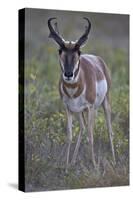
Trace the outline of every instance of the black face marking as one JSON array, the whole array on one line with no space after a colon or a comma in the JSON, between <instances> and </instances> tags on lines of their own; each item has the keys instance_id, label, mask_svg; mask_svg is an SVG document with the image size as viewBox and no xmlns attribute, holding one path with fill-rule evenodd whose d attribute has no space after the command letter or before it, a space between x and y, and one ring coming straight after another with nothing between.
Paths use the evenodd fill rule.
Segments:
<instances>
[{"instance_id":1,"label":"black face marking","mask_svg":"<svg viewBox=\"0 0 133 200\"><path fill-rule=\"evenodd\" d=\"M65 72L65 76L69 77L73 77L73 73L75 64L75 54L74 53L70 51L71 52L67 52L65 57L64 68Z\"/></svg>"},{"instance_id":2,"label":"black face marking","mask_svg":"<svg viewBox=\"0 0 133 200\"><path fill-rule=\"evenodd\" d=\"M69 78L69 77L73 77L74 73L73 75L74 71L74 68L78 61L80 56L80 51L76 49L70 49L68 48L62 49L63 48L59 49L59 54L61 59L62 65L63 63L63 68L61 68L63 71L65 76Z\"/></svg>"},{"instance_id":3,"label":"black face marking","mask_svg":"<svg viewBox=\"0 0 133 200\"><path fill-rule=\"evenodd\" d=\"M64 69L66 73L67 74L69 74L73 73L74 65L74 54L70 51L71 52L67 52L65 56L64 65Z\"/></svg>"}]
</instances>

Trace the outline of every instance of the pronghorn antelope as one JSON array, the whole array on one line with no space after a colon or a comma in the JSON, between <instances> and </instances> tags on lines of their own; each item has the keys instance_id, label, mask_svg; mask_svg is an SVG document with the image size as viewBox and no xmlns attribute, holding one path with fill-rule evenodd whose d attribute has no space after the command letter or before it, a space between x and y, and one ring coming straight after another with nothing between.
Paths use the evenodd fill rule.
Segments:
<instances>
[{"instance_id":1,"label":"pronghorn antelope","mask_svg":"<svg viewBox=\"0 0 133 200\"><path fill-rule=\"evenodd\" d=\"M91 28L91 24L88 18L83 18L87 21L87 25L85 31L81 37L75 42L71 41L65 41L60 35L58 31L57 23L55 23L55 27L52 26L51 21L57 18L51 18L47 20L50 33L49 37L53 38L59 46L59 60L61 68L61 75L59 83L59 90L61 98L63 101L65 106L67 117L68 122L67 123L67 131L68 143L66 161L66 169L68 168L69 162L69 157L72 139L72 117L73 113L77 113L79 118L80 130L75 148L71 162L73 164L75 163L79 148L82 134L85 128L84 112L87 112L88 141L91 147L91 153L92 161L95 168L96 166L95 156L94 152L93 131L94 127L95 111L101 106L103 107L106 120L107 127L109 134L109 138L114 163L115 161L115 155L113 143L113 133L111 123L111 116L109 100L109 92L111 81L108 69L104 61L98 56L86 54L81 54L80 49L85 43L87 41L89 33Z\"/></svg>"}]
</instances>

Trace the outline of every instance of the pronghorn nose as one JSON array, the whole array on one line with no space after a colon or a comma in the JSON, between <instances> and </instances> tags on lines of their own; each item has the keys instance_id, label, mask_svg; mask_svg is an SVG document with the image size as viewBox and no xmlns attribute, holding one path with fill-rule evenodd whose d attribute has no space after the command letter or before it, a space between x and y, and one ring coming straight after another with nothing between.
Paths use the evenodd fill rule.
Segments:
<instances>
[{"instance_id":1,"label":"pronghorn nose","mask_svg":"<svg viewBox=\"0 0 133 200\"><path fill-rule=\"evenodd\" d=\"M64 75L69 78L70 77L74 76L73 75L73 72L65 72Z\"/></svg>"}]
</instances>

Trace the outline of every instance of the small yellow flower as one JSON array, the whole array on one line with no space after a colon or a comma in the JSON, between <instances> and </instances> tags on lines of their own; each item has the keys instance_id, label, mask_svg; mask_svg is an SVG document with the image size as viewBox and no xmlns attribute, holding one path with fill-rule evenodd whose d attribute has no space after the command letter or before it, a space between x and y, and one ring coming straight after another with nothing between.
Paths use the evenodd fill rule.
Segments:
<instances>
[{"instance_id":1,"label":"small yellow flower","mask_svg":"<svg viewBox=\"0 0 133 200\"><path fill-rule=\"evenodd\" d=\"M32 73L31 72L30 77L33 81L34 80L36 79L36 75Z\"/></svg>"}]
</instances>

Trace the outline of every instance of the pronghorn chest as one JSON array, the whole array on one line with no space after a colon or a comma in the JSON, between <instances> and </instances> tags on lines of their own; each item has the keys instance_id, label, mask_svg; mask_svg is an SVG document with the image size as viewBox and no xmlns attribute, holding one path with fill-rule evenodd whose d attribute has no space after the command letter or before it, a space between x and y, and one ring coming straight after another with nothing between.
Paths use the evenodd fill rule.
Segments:
<instances>
[{"instance_id":1,"label":"pronghorn chest","mask_svg":"<svg viewBox=\"0 0 133 200\"><path fill-rule=\"evenodd\" d=\"M64 90L63 93L63 101L65 105L66 106L67 106L70 111L73 112L80 112L82 111L87 107L88 103L88 102L85 97L85 93L86 89L84 88L81 94L75 98L73 98L73 95L76 94L76 93L78 89L79 88L66 88L67 92L69 95L68 97L64 92ZM63 88L61 89L63 90Z\"/></svg>"},{"instance_id":2,"label":"pronghorn chest","mask_svg":"<svg viewBox=\"0 0 133 200\"><path fill-rule=\"evenodd\" d=\"M106 95L107 91L107 84L106 80L102 80L97 82L96 83L96 87L95 85L96 93L96 97L94 103L94 104L89 103L89 102L86 98L86 88L85 86L81 94L75 98L73 98L74 94L76 93L78 89L76 88L66 88L67 94L69 94L69 96L65 94L65 91L64 93L63 88L61 84L61 90L63 95L62 96L63 101L65 105L66 106L68 107L70 111L75 112L81 112L86 108L90 106L94 105L95 109L97 109L102 103ZM89 91L88 92L89 94Z\"/></svg>"}]
</instances>

